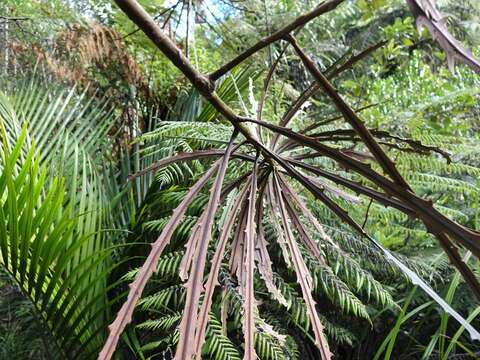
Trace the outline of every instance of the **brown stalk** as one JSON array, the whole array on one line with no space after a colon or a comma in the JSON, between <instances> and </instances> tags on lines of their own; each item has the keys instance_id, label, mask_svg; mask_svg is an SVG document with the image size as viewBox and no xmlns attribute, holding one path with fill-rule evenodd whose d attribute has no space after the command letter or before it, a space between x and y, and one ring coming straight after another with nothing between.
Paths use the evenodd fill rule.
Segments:
<instances>
[{"instance_id":1,"label":"brown stalk","mask_svg":"<svg viewBox=\"0 0 480 360\"><path fill-rule=\"evenodd\" d=\"M451 161L450 154L438 148L439 147L425 145L421 142L417 140L408 139L393 135L386 131L374 130L369 130L373 136L383 139L388 139L395 140L401 143L404 143L410 146L413 150L417 150L421 153L426 153L435 152L439 154L446 159L449 164ZM311 137L321 140L321 138L325 138L325 140L330 140L335 141L337 136L343 136L342 140L347 140L356 141L355 137L356 133L354 130L346 129L338 129L336 130L323 132L309 135Z\"/></svg>"},{"instance_id":2,"label":"brown stalk","mask_svg":"<svg viewBox=\"0 0 480 360\"><path fill-rule=\"evenodd\" d=\"M316 82L304 91L294 103L287 111L281 120L279 124L285 127L290 122L306 101L318 91L321 89L321 85ZM382 41L369 47L358 54L350 57L344 64L337 68L330 71L327 70L326 75L327 79L332 79L339 75L343 72L349 69L358 62L362 60L367 57L376 50L381 47L386 43ZM278 134L274 134L274 139L272 140L272 144L271 148L275 148L276 143L278 140Z\"/></svg>"},{"instance_id":3,"label":"brown stalk","mask_svg":"<svg viewBox=\"0 0 480 360\"><path fill-rule=\"evenodd\" d=\"M449 162L450 162L448 155L444 151L437 149L440 151L422 149L418 148L400 146L399 144L389 142L385 141L377 141L379 145L383 145L386 147L407 153L411 153L423 155L428 155L430 151L434 151L440 154ZM320 142L324 142L337 143L344 142L359 143L363 141L359 138L354 136L346 136L318 137L313 135L311 136ZM342 152L347 154L350 156L362 161L367 160L376 160L373 156L368 153L361 152L349 149L341 149ZM297 159L305 159L318 157L321 154L315 153L311 153L294 157ZM290 150L295 147L299 147L300 146L291 145L287 148Z\"/></svg>"},{"instance_id":4,"label":"brown stalk","mask_svg":"<svg viewBox=\"0 0 480 360\"><path fill-rule=\"evenodd\" d=\"M284 195L290 198L292 204L297 206L300 210L303 215L307 217L314 227L322 239L326 241L336 248L339 249L338 245L335 243L325 231L322 225L318 222L317 218L313 215L301 198L291 187L283 178L280 174L279 179Z\"/></svg>"},{"instance_id":5,"label":"brown stalk","mask_svg":"<svg viewBox=\"0 0 480 360\"><path fill-rule=\"evenodd\" d=\"M303 174L305 176L315 183L322 189L337 197L342 199L351 203L356 203L356 204L360 203L360 199L357 197L342 190L331 184L327 182L322 179Z\"/></svg>"},{"instance_id":6,"label":"brown stalk","mask_svg":"<svg viewBox=\"0 0 480 360\"><path fill-rule=\"evenodd\" d=\"M223 194L229 194L233 189L237 188L249 177L251 172L249 171L247 171L247 172L240 176L236 179L230 183L225 186L222 192L222 197L224 196Z\"/></svg>"},{"instance_id":7,"label":"brown stalk","mask_svg":"<svg viewBox=\"0 0 480 360\"><path fill-rule=\"evenodd\" d=\"M313 83L312 85L302 92L295 102L293 104L286 112L283 116L279 123L281 126L285 126L291 121L308 99L312 96L318 91L320 87L317 83ZM270 147L272 149L276 149L276 145L279 137L279 133L274 133L272 139ZM262 120L261 118L257 120Z\"/></svg>"},{"instance_id":8,"label":"brown stalk","mask_svg":"<svg viewBox=\"0 0 480 360\"><path fill-rule=\"evenodd\" d=\"M238 281L241 282L243 278L242 272L244 267L242 266L243 260L244 235L245 235L244 231L246 224L246 215L248 207L247 203L248 202L244 201L240 211L232 245L231 255L230 256L229 265L230 273L236 275Z\"/></svg>"},{"instance_id":9,"label":"brown stalk","mask_svg":"<svg viewBox=\"0 0 480 360\"><path fill-rule=\"evenodd\" d=\"M264 81L264 86L258 103L257 114L257 119L262 120L263 111L266 97L268 92L269 87L274 75L275 71L289 44L287 43L280 52L275 61L271 65L266 77ZM263 142L261 128L259 125L257 128L257 134L261 142Z\"/></svg>"},{"instance_id":10,"label":"brown stalk","mask_svg":"<svg viewBox=\"0 0 480 360\"><path fill-rule=\"evenodd\" d=\"M179 276L182 281L188 280L188 278L191 266L196 249L197 243L198 243L201 229L201 225L204 221L206 213L204 211L198 219L192 230L189 238L185 245L185 252L179 267Z\"/></svg>"},{"instance_id":11,"label":"brown stalk","mask_svg":"<svg viewBox=\"0 0 480 360\"><path fill-rule=\"evenodd\" d=\"M458 251L458 249L450 240L445 234L436 234L437 237L442 247L447 254L450 260L456 267L477 297L480 300L480 284L474 273L470 270L466 263L462 259Z\"/></svg>"},{"instance_id":12,"label":"brown stalk","mask_svg":"<svg viewBox=\"0 0 480 360\"><path fill-rule=\"evenodd\" d=\"M322 198L327 196L323 193L323 189L316 184L293 167L291 166L290 162L302 167L310 169L315 169L319 174L323 171L298 161L291 159L288 161L275 153L267 149L264 149L289 175L298 181L303 185L311 192L315 195ZM331 151L337 152L339 156L350 160L358 166L362 166L367 168L372 171L368 166L342 153L335 149L326 147ZM278 132L284 131L289 134L290 130L268 123L260 122L267 127L273 127L283 129ZM355 188L355 183L339 177L345 186ZM357 184L358 192L364 191L366 194L374 192L362 187ZM388 181L391 182L377 173L374 174L379 177ZM297 136L308 138L303 135L291 132ZM326 178L328 178L328 172L325 172ZM322 143L317 145L325 147ZM334 157L330 157L338 161L340 161ZM316 146L312 144L312 148ZM335 175L331 178L334 179ZM293 134L291 138L294 138Z\"/></svg>"},{"instance_id":13,"label":"brown stalk","mask_svg":"<svg viewBox=\"0 0 480 360\"><path fill-rule=\"evenodd\" d=\"M344 154L340 151L318 142L314 139L294 132L289 129L285 128L266 122L249 119L245 119L245 121L255 122L316 150L322 154L338 162L347 168L353 170L371 181L382 189L387 193L395 197L413 210L413 215L423 221L427 228L438 233L446 232L475 254L478 257L480 257L480 233L467 228L451 220L436 210L430 202L420 198L410 191L407 191L402 187L376 172L369 166L351 157ZM264 148L263 150L278 162L282 160L279 156ZM299 176L297 171L295 177Z\"/></svg>"},{"instance_id":14,"label":"brown stalk","mask_svg":"<svg viewBox=\"0 0 480 360\"><path fill-rule=\"evenodd\" d=\"M292 140L302 145L318 151L319 155L329 157L343 166L356 172L372 182L387 194L379 193L348 180L338 177L339 183L355 191L368 195L378 201L395 207L406 213L422 220L429 230L438 236L444 234L471 250L476 256L480 257L480 234L462 226L447 218L434 209L431 203L418 197L412 192L391 161L353 110L343 100L325 76L318 69L312 60L298 46L290 33L314 18L337 7L343 0L331 0L321 4L311 12L295 20L287 26L261 41L207 77L200 73L191 65L178 47L165 35L148 14L135 0L115 0L122 9L190 81L200 93L204 97L232 124L235 130L241 132L249 143L262 153L265 162L273 168L276 162L292 177L301 183L341 219L381 248L390 260L394 257L373 240L363 230L345 211L324 194L320 187L296 170L293 165L305 167L304 163L290 159L284 159L257 141L244 121L254 122ZM231 108L222 101L214 91L214 81L244 60L273 42L286 37L292 43L304 64L324 91L331 97L342 114L365 143L386 173L393 181L373 170L369 166L338 150L325 145L310 137L296 133L284 127L257 120L245 119L235 114ZM206 257L206 248L210 239L212 223L218 203L218 195L221 189L227 161L232 152L231 145L225 154L209 202L207 215L202 222L201 234L187 290L187 304L181 326L181 341L177 350L176 359L190 359L193 352L193 337L196 326L198 304L200 296ZM119 336L131 318L134 305L151 273L143 278L144 283L131 289L127 302L127 311L123 307L111 327L111 332L100 359L110 359L117 344ZM241 249L245 245L246 235L238 229L245 229L248 216L248 204L244 205L240 211L239 220L231 257L231 268L236 268L239 281L244 279L243 266L239 266L243 261L244 253ZM290 235L288 242L296 257L297 276L307 291L309 285L301 265L305 266L297 245ZM318 318L310 292L306 299L311 316ZM273 197L283 204L280 187L277 180ZM159 255L154 255L155 264L143 265L149 271L153 271ZM283 216L284 225L289 231L287 216L283 205ZM324 358L331 354L321 343ZM171 219L175 223L172 232L180 220L176 216ZM325 177L333 180L332 174L324 173ZM422 286L432 297L432 290ZM411 274L412 281L418 281ZM449 307L443 302L444 309Z\"/></svg>"},{"instance_id":15,"label":"brown stalk","mask_svg":"<svg viewBox=\"0 0 480 360\"><path fill-rule=\"evenodd\" d=\"M204 221L204 218L206 215L204 211L199 218L196 223L189 239L185 245L186 250L181 262L179 270L179 277L184 281L188 279L188 275L195 252L196 246L200 232L202 222ZM220 205L230 193L232 191L240 185L249 175L249 173L245 173L223 189L219 201Z\"/></svg>"},{"instance_id":16,"label":"brown stalk","mask_svg":"<svg viewBox=\"0 0 480 360\"><path fill-rule=\"evenodd\" d=\"M203 275L205 267L208 245L211 239L211 234L214 218L219 202L222 186L226 172L230 155L233 149L233 141L237 133L234 132L221 163L215 181L211 190L210 198L205 211L205 216L200 226L200 231L190 275L186 287L187 293L185 306L180 325L180 335L175 356L175 360L180 360L191 359L194 351L195 330L198 318L198 309L200 297L203 286Z\"/></svg>"},{"instance_id":17,"label":"brown stalk","mask_svg":"<svg viewBox=\"0 0 480 360\"><path fill-rule=\"evenodd\" d=\"M306 177L300 173L289 164L282 159L280 165L286 170L289 175L293 177L309 190L315 197L319 200L329 209L347 224L356 229L359 227L349 216L348 213L333 201L326 195L324 193L323 189L319 188L316 184ZM360 228L363 234L363 229Z\"/></svg>"},{"instance_id":18,"label":"brown stalk","mask_svg":"<svg viewBox=\"0 0 480 360\"><path fill-rule=\"evenodd\" d=\"M198 318L197 327L195 334L195 359L201 359L201 352L205 339L205 334L214 291L216 286L218 285L218 275L221 264L223 260L226 245L228 241L234 222L247 193L248 185L245 186L237 197L224 222L220 236L213 259L208 279L205 285L205 291L204 298Z\"/></svg>"},{"instance_id":19,"label":"brown stalk","mask_svg":"<svg viewBox=\"0 0 480 360\"><path fill-rule=\"evenodd\" d=\"M367 187L354 181L347 179L335 174L303 162L296 160L287 158L287 161L291 164L302 168L310 172L330 180L339 185L345 186L358 194L361 194L373 199L387 207L392 207L403 212L408 215L413 217L415 214L413 210L402 202L395 199L390 196Z\"/></svg>"},{"instance_id":20,"label":"brown stalk","mask_svg":"<svg viewBox=\"0 0 480 360\"><path fill-rule=\"evenodd\" d=\"M257 191L257 162L252 172L248 201L248 207L246 217L245 240L243 271L245 275L241 284L243 289L242 293L244 298L243 305L244 310L243 319L243 328L245 343L245 347L244 360L253 360L257 359L254 347L254 339L256 330L255 326L256 306L254 292L254 276L255 264L254 260L255 250L255 206Z\"/></svg>"},{"instance_id":21,"label":"brown stalk","mask_svg":"<svg viewBox=\"0 0 480 360\"><path fill-rule=\"evenodd\" d=\"M261 92L259 103L258 101L257 118L258 120L262 120L262 115L265 101L271 81L275 72L275 71L289 44L287 43L281 50L273 64L271 65L267 75L264 81L264 85L262 93Z\"/></svg>"},{"instance_id":22,"label":"brown stalk","mask_svg":"<svg viewBox=\"0 0 480 360\"><path fill-rule=\"evenodd\" d=\"M315 343L320 352L320 358L323 360L327 360L331 359L332 355L329 349L328 343L323 333L324 328L320 320L315 306L315 302L312 296L313 281L304 261L298 245L295 240L287 218L286 209L283 200L276 173L273 176L273 185L280 212L281 218L292 260L296 274L297 280L302 290L303 297L307 307L307 311L310 319L315 337Z\"/></svg>"},{"instance_id":23,"label":"brown stalk","mask_svg":"<svg viewBox=\"0 0 480 360\"><path fill-rule=\"evenodd\" d=\"M387 44L387 41L381 41L368 47L364 50L357 54L352 56L342 65L338 68L334 70L330 73L327 73L327 79L331 79L337 76L345 71L350 69L354 65L360 61L371 55L373 52Z\"/></svg>"},{"instance_id":24,"label":"brown stalk","mask_svg":"<svg viewBox=\"0 0 480 360\"><path fill-rule=\"evenodd\" d=\"M343 116L339 115L341 116L336 116L329 118L328 118L317 123L315 123L307 127L300 131L298 133L305 134L321 126L323 126L331 123L337 120L339 120L343 118ZM355 112L359 113L366 110L379 105L379 103L372 103L374 104L370 104L354 109Z\"/></svg>"},{"instance_id":25,"label":"brown stalk","mask_svg":"<svg viewBox=\"0 0 480 360\"><path fill-rule=\"evenodd\" d=\"M376 160L373 156L368 153L350 148L338 148L338 150L347 155L358 160L363 162L369 160ZM292 156L291 159L301 161L308 159L314 159L324 156L318 152L307 152L309 153L304 153ZM296 143L297 147L302 147L297 144ZM316 140L320 142L317 138Z\"/></svg>"},{"instance_id":26,"label":"brown stalk","mask_svg":"<svg viewBox=\"0 0 480 360\"><path fill-rule=\"evenodd\" d=\"M169 242L174 231L183 218L188 207L198 193L208 181L220 164L218 160L190 189L186 196L174 211L169 221L158 238L152 245L152 249L133 282L129 285L130 289L126 302L123 304L114 321L109 327L110 332L102 350L99 355L98 360L110 360L117 346L120 336L127 324L131 322L132 317L135 306L143 291L149 279L155 270L159 259L164 249Z\"/></svg>"},{"instance_id":27,"label":"brown stalk","mask_svg":"<svg viewBox=\"0 0 480 360\"><path fill-rule=\"evenodd\" d=\"M288 307L288 303L287 301L281 292L276 286L274 282L274 277L272 267L272 262L269 255L267 247L267 242L265 237L265 233L263 225L263 197L259 197L257 215L258 233L256 247L256 256L258 271L261 277L264 281L268 291L272 296L276 300L283 306Z\"/></svg>"},{"instance_id":28,"label":"brown stalk","mask_svg":"<svg viewBox=\"0 0 480 360\"><path fill-rule=\"evenodd\" d=\"M314 257L317 261L320 266L325 266L326 264L325 260L320 250L318 245L310 236L297 215L294 210L288 202L288 200L282 191L286 209L289 217L291 219L294 226L299 236L303 243Z\"/></svg>"},{"instance_id":29,"label":"brown stalk","mask_svg":"<svg viewBox=\"0 0 480 360\"><path fill-rule=\"evenodd\" d=\"M301 59L304 65L325 92L332 100L343 115L345 119L352 127L362 139L367 147L375 157L386 173L400 186L406 190L410 190L410 188L398 171L393 163L376 141L361 119L357 115L353 109L346 103L322 72L318 68L310 57L301 49L293 36L289 35L287 38L294 48Z\"/></svg>"},{"instance_id":30,"label":"brown stalk","mask_svg":"<svg viewBox=\"0 0 480 360\"><path fill-rule=\"evenodd\" d=\"M342 115L336 116L314 123L299 131L300 134L307 134L307 132L311 131L321 126L323 126L338 120L343 119ZM280 153L295 148L296 143L289 139L285 139L279 146L276 151ZM370 104L353 110L357 113L368 109L377 105L378 104ZM319 86L315 82L312 86Z\"/></svg>"}]
</instances>

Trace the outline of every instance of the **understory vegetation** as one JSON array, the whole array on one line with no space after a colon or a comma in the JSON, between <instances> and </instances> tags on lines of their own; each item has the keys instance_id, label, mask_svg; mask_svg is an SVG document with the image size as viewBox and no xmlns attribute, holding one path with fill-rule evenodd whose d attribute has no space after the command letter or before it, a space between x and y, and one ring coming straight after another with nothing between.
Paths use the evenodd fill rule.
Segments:
<instances>
[{"instance_id":1,"label":"understory vegetation","mask_svg":"<svg viewBox=\"0 0 480 360\"><path fill-rule=\"evenodd\" d=\"M89 0L73 1L3 0L0 9L0 359L212 359L219 360L372 359L480 359L480 105L480 4L475 0L327 0L323 1L265 0Z\"/></svg>"}]
</instances>

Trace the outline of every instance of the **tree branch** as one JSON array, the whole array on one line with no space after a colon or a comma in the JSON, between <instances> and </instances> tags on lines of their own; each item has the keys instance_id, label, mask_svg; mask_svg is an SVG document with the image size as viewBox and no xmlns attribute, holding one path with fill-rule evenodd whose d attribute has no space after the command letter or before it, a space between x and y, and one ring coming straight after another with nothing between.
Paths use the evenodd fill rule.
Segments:
<instances>
[{"instance_id":1,"label":"tree branch","mask_svg":"<svg viewBox=\"0 0 480 360\"><path fill-rule=\"evenodd\" d=\"M327 69L326 76L328 79L332 79L339 75L343 72L351 68L355 64L368 56L376 50L381 47L386 43L382 41L369 47L363 51L356 55L351 56L344 64L339 67L335 69ZM292 120L295 115L301 108L303 104L321 88L320 84L314 82L311 86L304 91L294 103L287 111L280 122L280 126L287 126L290 121ZM272 148L275 148L278 138L277 134L275 134L272 143Z\"/></svg>"},{"instance_id":2,"label":"tree branch","mask_svg":"<svg viewBox=\"0 0 480 360\"><path fill-rule=\"evenodd\" d=\"M394 164L375 140L362 121L355 112L343 99L321 71L317 67L312 59L301 49L293 36L288 35L287 39L292 45L301 59L304 65L321 87L333 101L340 112L344 115L345 119L352 127L362 139L371 152L375 157L383 169L395 182L406 190L410 190L409 186L397 170Z\"/></svg>"},{"instance_id":3,"label":"tree branch","mask_svg":"<svg viewBox=\"0 0 480 360\"><path fill-rule=\"evenodd\" d=\"M336 161L345 167L354 171L371 181L387 193L395 197L403 202L414 211L415 217L423 221L429 230L434 234L446 232L456 239L464 246L470 250L478 257L480 257L480 233L476 231L469 229L455 222L439 212L433 207L432 203L417 196L411 191L392 181L378 173L369 166L343 153L337 149L328 146L319 142L314 139L304 135L296 133L289 129L276 125L267 122L243 118L244 121L254 122L290 138L304 145L312 148L318 151L319 153ZM268 152L271 157L275 156L275 160L279 162L279 157L269 150Z\"/></svg>"},{"instance_id":4,"label":"tree branch","mask_svg":"<svg viewBox=\"0 0 480 360\"><path fill-rule=\"evenodd\" d=\"M227 73L252 55L261 50L270 44L284 38L288 34L309 22L319 16L333 10L345 0L331 0L323 2L311 11L297 18L292 22L269 36L262 39L254 45L209 75L209 78L213 81L218 80L219 78Z\"/></svg>"}]
</instances>

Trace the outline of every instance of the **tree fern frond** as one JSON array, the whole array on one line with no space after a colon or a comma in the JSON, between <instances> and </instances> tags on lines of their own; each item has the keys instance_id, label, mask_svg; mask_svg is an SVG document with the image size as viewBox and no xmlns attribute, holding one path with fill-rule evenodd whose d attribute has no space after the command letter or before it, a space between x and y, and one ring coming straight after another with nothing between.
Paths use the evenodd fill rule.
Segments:
<instances>
[{"instance_id":1,"label":"tree fern frond","mask_svg":"<svg viewBox=\"0 0 480 360\"><path fill-rule=\"evenodd\" d=\"M175 313L171 315L166 315L156 319L149 319L135 326L138 328L155 331L158 330L167 331L171 330L175 326L176 326L181 318L181 313ZM144 302L144 307L146 304Z\"/></svg>"},{"instance_id":2,"label":"tree fern frond","mask_svg":"<svg viewBox=\"0 0 480 360\"><path fill-rule=\"evenodd\" d=\"M371 273L365 270L363 266L346 254L342 255L331 246L329 246L327 251L326 260L335 275L339 276L342 280L346 282L350 288L365 296L368 301L372 300L382 307L391 306L395 306L395 303L389 291L373 277Z\"/></svg>"},{"instance_id":3,"label":"tree fern frond","mask_svg":"<svg viewBox=\"0 0 480 360\"><path fill-rule=\"evenodd\" d=\"M177 252L173 252L167 253L161 257L158 263L156 275L157 273L158 278L167 279L172 279L178 277L178 271L181 261L183 257L184 253L182 250ZM135 278L139 270L140 269L133 269L124 275L123 278L125 280L131 280Z\"/></svg>"},{"instance_id":4,"label":"tree fern frond","mask_svg":"<svg viewBox=\"0 0 480 360\"><path fill-rule=\"evenodd\" d=\"M366 306L351 292L349 288L341 279L336 276L330 268L316 266L309 263L311 269L315 286L315 292L326 296L346 314L351 314L358 317L366 319L370 321L370 317L367 310ZM376 297L381 298L379 292Z\"/></svg>"},{"instance_id":5,"label":"tree fern frond","mask_svg":"<svg viewBox=\"0 0 480 360\"><path fill-rule=\"evenodd\" d=\"M215 139L216 142L228 143L228 141L231 136L231 128L228 126L212 122L180 121L162 121L159 127L153 131L143 135L135 141L140 141L151 142L174 138L187 139L189 138L196 141L200 141L206 138Z\"/></svg>"},{"instance_id":6,"label":"tree fern frond","mask_svg":"<svg viewBox=\"0 0 480 360\"><path fill-rule=\"evenodd\" d=\"M193 227L198 220L198 216L186 216L181 224L177 228L174 233L176 238L183 239L187 239ZM169 219L167 218L163 218L156 220L148 221L143 224L144 229L149 232L153 232L157 233L162 231Z\"/></svg>"},{"instance_id":7,"label":"tree fern frond","mask_svg":"<svg viewBox=\"0 0 480 360\"><path fill-rule=\"evenodd\" d=\"M143 310L147 310L151 309L155 310L176 309L180 307L184 303L185 299L185 288L180 285L172 285L174 286L167 287L151 295L142 298L136 305Z\"/></svg>"},{"instance_id":8,"label":"tree fern frond","mask_svg":"<svg viewBox=\"0 0 480 360\"><path fill-rule=\"evenodd\" d=\"M469 194L476 193L479 191L478 187L474 184L470 182L463 180L448 177L444 176L440 176L433 174L429 174L417 172L411 172L406 177L411 184L416 188L429 191L442 192L446 191L450 192L465 193Z\"/></svg>"},{"instance_id":9,"label":"tree fern frond","mask_svg":"<svg viewBox=\"0 0 480 360\"><path fill-rule=\"evenodd\" d=\"M278 343L278 340L269 335L264 332L259 331L255 335L255 349L260 359L265 360L282 360L286 359L285 354L282 348Z\"/></svg>"},{"instance_id":10,"label":"tree fern frond","mask_svg":"<svg viewBox=\"0 0 480 360\"><path fill-rule=\"evenodd\" d=\"M436 159L430 157L428 158L413 154L408 154L400 153L397 160L399 169L406 174L409 172L413 171L425 173L434 171L439 174L462 175L469 175L478 177L480 174L480 169L474 166L461 163L454 163L448 164L443 160Z\"/></svg>"},{"instance_id":11,"label":"tree fern frond","mask_svg":"<svg viewBox=\"0 0 480 360\"><path fill-rule=\"evenodd\" d=\"M304 334L308 335L310 330L310 321L305 312L306 311L305 304L299 296L294 288L283 280L281 277L277 276L276 281L279 287L289 303L288 313L290 321L301 329ZM323 316L319 315L327 333L330 338L336 339L340 342L348 344L353 342L355 336L346 329L333 324Z\"/></svg>"},{"instance_id":12,"label":"tree fern frond","mask_svg":"<svg viewBox=\"0 0 480 360\"><path fill-rule=\"evenodd\" d=\"M220 321L210 312L209 321L207 327L207 334L206 342L204 346L204 350L212 359L225 360L238 360L241 358L239 352L236 347L228 337L224 333Z\"/></svg>"}]
</instances>

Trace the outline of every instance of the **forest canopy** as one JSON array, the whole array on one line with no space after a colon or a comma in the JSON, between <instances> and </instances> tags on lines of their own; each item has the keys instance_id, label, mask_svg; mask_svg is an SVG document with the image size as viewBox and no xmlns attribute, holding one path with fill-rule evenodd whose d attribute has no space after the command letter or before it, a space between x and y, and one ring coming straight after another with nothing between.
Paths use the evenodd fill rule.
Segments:
<instances>
[{"instance_id":1,"label":"forest canopy","mask_svg":"<svg viewBox=\"0 0 480 360\"><path fill-rule=\"evenodd\" d=\"M88 0L74 1L5 0L0 3L0 347L0 359L213 359L217 360L338 359L480 359L480 219L480 105L480 4L473 0L325 0L321 1L263 0Z\"/></svg>"}]
</instances>

